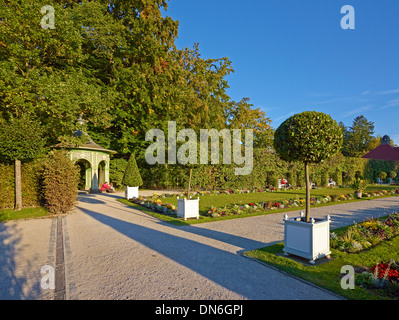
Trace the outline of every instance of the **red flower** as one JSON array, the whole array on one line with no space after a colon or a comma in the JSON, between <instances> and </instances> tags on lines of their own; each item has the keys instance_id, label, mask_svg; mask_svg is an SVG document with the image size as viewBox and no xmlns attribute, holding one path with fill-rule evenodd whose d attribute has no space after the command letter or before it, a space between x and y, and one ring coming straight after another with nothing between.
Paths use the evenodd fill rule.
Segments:
<instances>
[{"instance_id":1,"label":"red flower","mask_svg":"<svg viewBox=\"0 0 399 320\"><path fill-rule=\"evenodd\" d=\"M378 276L379 278L383 278L385 275L387 273L387 278L390 280L399 281L399 271L390 267L388 273L387 272L388 267L388 264L386 263L381 263L377 265L375 265L371 268L372 273L375 273L376 268L378 265Z\"/></svg>"}]
</instances>

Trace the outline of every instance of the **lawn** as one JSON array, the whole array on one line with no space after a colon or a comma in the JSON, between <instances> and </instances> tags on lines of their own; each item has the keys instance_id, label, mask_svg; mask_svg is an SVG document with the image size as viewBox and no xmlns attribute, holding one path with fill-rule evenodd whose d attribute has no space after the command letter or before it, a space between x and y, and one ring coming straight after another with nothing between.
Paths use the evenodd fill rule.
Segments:
<instances>
[{"instance_id":1,"label":"lawn","mask_svg":"<svg viewBox=\"0 0 399 320\"><path fill-rule=\"evenodd\" d=\"M46 208L40 207L36 207L34 208L24 208L20 211L16 211L12 209L8 209L0 210L0 222L3 222L11 220L27 219L34 218L44 217L49 215L48 211Z\"/></svg>"},{"instance_id":2,"label":"lawn","mask_svg":"<svg viewBox=\"0 0 399 320\"><path fill-rule=\"evenodd\" d=\"M121 202L135 207L140 210L144 211L162 220L177 224L192 224L229 219L241 218L256 215L275 213L276 209L268 211L262 210L255 211L251 214L229 215L217 217L210 217L208 213L211 207L222 208L226 206L237 205L244 205L249 203L253 203L271 201L278 201L292 199L305 199L305 189L298 190L290 190L270 192L235 193L231 194L207 195L200 195L199 209L200 219L191 219L184 221L173 216L157 213L140 205L133 203L130 201L120 200ZM349 188L322 188L311 190L311 197L322 197L326 195L334 195L353 194L353 189ZM374 185L367 188L365 192L369 191L394 190L398 189L398 186ZM321 206L334 205L339 203L343 203L357 201L365 201L373 198L364 198L360 199L355 199L337 202L331 202L319 204L315 204L314 207ZM161 197L160 199L163 203L177 206L177 196L171 197ZM291 211L301 209L301 207L290 207L292 208L278 209L279 212L286 211Z\"/></svg>"},{"instance_id":3,"label":"lawn","mask_svg":"<svg viewBox=\"0 0 399 320\"><path fill-rule=\"evenodd\" d=\"M391 283L388 289L384 289L368 288L359 281L364 276L360 272L370 268L376 264L392 259L399 263L399 236L397 235L387 240L385 240L370 248L354 253L350 253L331 248L331 260L323 264L313 266L282 256L284 244L280 243L244 253L244 255L253 258L287 273L303 279L324 288L345 298L353 300L373 300L388 299L395 300L399 299L399 283ZM341 280L344 275L341 272L341 268L347 265L352 266L356 272L355 277L356 283L354 289L343 289L341 286ZM333 231L339 234L351 227L347 226Z\"/></svg>"}]
</instances>

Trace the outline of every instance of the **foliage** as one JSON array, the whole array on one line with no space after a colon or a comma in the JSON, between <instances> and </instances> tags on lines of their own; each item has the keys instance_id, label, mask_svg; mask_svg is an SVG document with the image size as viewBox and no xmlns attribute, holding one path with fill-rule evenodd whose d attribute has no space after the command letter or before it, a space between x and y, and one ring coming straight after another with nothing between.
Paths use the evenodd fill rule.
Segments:
<instances>
[{"instance_id":1,"label":"foliage","mask_svg":"<svg viewBox=\"0 0 399 320\"><path fill-rule=\"evenodd\" d=\"M378 177L382 180L383 180L387 177L387 173L383 171L381 171L378 175Z\"/></svg>"},{"instance_id":2,"label":"foliage","mask_svg":"<svg viewBox=\"0 0 399 320\"><path fill-rule=\"evenodd\" d=\"M279 157L284 160L293 162L298 161L305 164L305 176L307 193L306 200L307 204L306 211L306 221L308 222L310 218L310 207L309 178L308 167L309 163L319 163L334 156L338 151L342 144L342 131L337 122L328 115L315 111L311 112L307 111L302 113L294 115L283 122L276 130L273 143L275 149Z\"/></svg>"},{"instance_id":3,"label":"foliage","mask_svg":"<svg viewBox=\"0 0 399 320\"><path fill-rule=\"evenodd\" d=\"M394 236L399 234L399 213L394 213L384 220L370 219L359 224L355 224L348 228L343 234L339 235L333 234L330 243L332 248L351 253L366 249L379 243L384 240L392 238Z\"/></svg>"},{"instance_id":4,"label":"foliage","mask_svg":"<svg viewBox=\"0 0 399 320\"><path fill-rule=\"evenodd\" d=\"M110 160L110 165L109 172L110 182L112 182L114 187L116 188L120 188L123 186L122 181L127 165L128 161L122 158L115 158Z\"/></svg>"},{"instance_id":5,"label":"foliage","mask_svg":"<svg viewBox=\"0 0 399 320\"><path fill-rule=\"evenodd\" d=\"M128 161L124 175L122 180L122 184L125 186L129 186L133 187L142 186L143 182L136 162L135 155L132 153Z\"/></svg>"},{"instance_id":6,"label":"foliage","mask_svg":"<svg viewBox=\"0 0 399 320\"><path fill-rule=\"evenodd\" d=\"M128 156L134 151L138 157L142 155L147 145L144 134L151 128L165 129L169 120L175 120L181 127L197 129L204 128L254 128L257 143L270 146L271 131L270 120L259 108L255 108L244 99L237 103L227 95L228 84L227 78L234 70L228 57L203 59L197 43L191 48L176 49L175 43L178 33L178 21L162 15L162 11L167 9L167 0L107 1L22 0L17 2L7 1L1 6L0 51L0 118L25 114L41 122L49 144L70 141L72 132L76 129L75 118L82 112L88 123L88 133L100 138L101 144L116 151L122 156ZM39 9L44 5L53 5L55 12L55 29L43 30L40 26L42 16Z\"/></svg>"},{"instance_id":7,"label":"foliage","mask_svg":"<svg viewBox=\"0 0 399 320\"><path fill-rule=\"evenodd\" d=\"M347 129L345 128L344 136L344 140L342 152L345 156L356 157L360 156L372 150L374 138L373 136L374 132L374 125L372 121L368 121L362 114L354 119L352 126Z\"/></svg>"},{"instance_id":8,"label":"foliage","mask_svg":"<svg viewBox=\"0 0 399 320\"><path fill-rule=\"evenodd\" d=\"M355 192L361 192L366 188L368 183L367 181L360 178L356 178L354 182L352 183L351 188L355 190Z\"/></svg>"},{"instance_id":9,"label":"foliage","mask_svg":"<svg viewBox=\"0 0 399 320\"><path fill-rule=\"evenodd\" d=\"M342 142L342 133L340 128L336 122L330 116L320 112L308 111L293 116L284 121L278 128L275 133L274 140L274 147L280 158L286 161L299 161L305 163L319 163L335 155L341 146Z\"/></svg>"},{"instance_id":10,"label":"foliage","mask_svg":"<svg viewBox=\"0 0 399 320\"><path fill-rule=\"evenodd\" d=\"M46 150L45 147L46 139L44 136L42 128L39 122L32 119L24 113L20 116L15 118L12 114L8 119L4 118L0 118L0 126L3 130L0 130L0 160L5 161L12 161L16 159L23 161L34 159L43 155Z\"/></svg>"},{"instance_id":11,"label":"foliage","mask_svg":"<svg viewBox=\"0 0 399 320\"><path fill-rule=\"evenodd\" d=\"M55 150L49 153L44 163L43 178L43 194L46 208L48 209L51 214L64 214L69 212L75 203L77 198L77 191L79 179L79 169L68 157L64 150Z\"/></svg>"}]
</instances>

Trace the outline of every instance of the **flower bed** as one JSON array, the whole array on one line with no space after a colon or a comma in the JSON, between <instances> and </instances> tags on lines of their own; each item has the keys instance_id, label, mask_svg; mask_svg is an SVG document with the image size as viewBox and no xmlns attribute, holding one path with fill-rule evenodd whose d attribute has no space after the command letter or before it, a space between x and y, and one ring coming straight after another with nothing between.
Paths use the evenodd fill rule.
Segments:
<instances>
[{"instance_id":1,"label":"flower bed","mask_svg":"<svg viewBox=\"0 0 399 320\"><path fill-rule=\"evenodd\" d=\"M399 213L390 214L387 219L382 220L370 219L364 222L350 226L344 233L338 236L332 231L330 242L331 247L342 251L352 253L357 252L363 249L366 249L379 243L384 240L390 239L394 236L399 235Z\"/></svg>"},{"instance_id":2,"label":"flower bed","mask_svg":"<svg viewBox=\"0 0 399 320\"><path fill-rule=\"evenodd\" d=\"M208 212L208 216L215 217L232 215L249 214L258 213L263 211L283 209L286 208L301 208L306 206L305 198L300 198L298 199L292 199L276 201L270 201L251 203L246 204L242 205L238 205L234 204L230 206L226 206L222 208L211 207ZM312 205L351 200L355 199L354 195L348 194L344 194L340 195L325 195L322 197L310 197L310 204ZM378 197L388 195L398 194L399 190L393 190L389 191L384 190L380 191L367 192L363 194L363 197Z\"/></svg>"},{"instance_id":3,"label":"flower bed","mask_svg":"<svg viewBox=\"0 0 399 320\"><path fill-rule=\"evenodd\" d=\"M387 262L378 263L368 270L364 271L359 274L355 275L355 283L361 287L371 290L381 290L382 295L390 297L394 299L398 299L399 295L399 264L392 259Z\"/></svg>"},{"instance_id":4,"label":"flower bed","mask_svg":"<svg viewBox=\"0 0 399 320\"><path fill-rule=\"evenodd\" d=\"M177 213L177 207L170 203L164 203L159 197L158 199L157 195L154 197L141 197L130 199L131 202L138 204L151 210L158 213L168 215L176 215Z\"/></svg>"},{"instance_id":5,"label":"flower bed","mask_svg":"<svg viewBox=\"0 0 399 320\"><path fill-rule=\"evenodd\" d=\"M288 208L305 208L305 198L299 198L297 199L292 199L275 201L253 202L247 204L241 205L234 204L220 208L214 207L210 207L207 212L207 216L212 217L216 217L249 214L260 213L272 210L276 210ZM173 198L178 196L182 198L188 194L186 193L163 194L162 196L155 193L150 197L141 197L131 199L132 202L143 206L157 213L168 215L176 215L177 211L177 207L166 200L169 198ZM339 195L325 195L321 197L310 197L311 205L323 204L331 202L337 202L351 200L355 199L353 195L349 194L343 194ZM206 195L240 194L256 192L274 192L273 187L272 189L238 190L212 191L201 191L193 194L200 197ZM362 197L378 197L388 195L399 194L399 190L391 190L389 191L383 190L381 191L365 192Z\"/></svg>"}]
</instances>

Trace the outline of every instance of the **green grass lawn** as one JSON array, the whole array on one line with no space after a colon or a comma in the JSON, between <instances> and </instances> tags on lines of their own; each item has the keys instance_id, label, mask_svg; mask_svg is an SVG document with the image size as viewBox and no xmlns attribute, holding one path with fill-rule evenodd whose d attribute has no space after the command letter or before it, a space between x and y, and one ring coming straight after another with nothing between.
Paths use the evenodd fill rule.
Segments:
<instances>
[{"instance_id":1,"label":"green grass lawn","mask_svg":"<svg viewBox=\"0 0 399 320\"><path fill-rule=\"evenodd\" d=\"M185 221L180 219L165 215L156 213L150 210L126 200L118 200L124 203L137 208L162 220L170 222L177 225L188 224L195 224L199 223L230 219L242 218L256 215L271 214L276 212L276 210L265 211L263 210L252 214L232 215L217 217L213 218L208 216L208 210L212 207L222 208L233 204L244 205L252 202L271 201L276 201L290 199L305 199L305 192L304 188L299 190L291 190L271 192L248 193L240 194L232 194L204 195L200 196L199 209L200 219L189 219ZM315 197L327 195L333 195L352 194L355 192L350 188L322 188L311 190L311 196ZM367 188L365 191L372 191L398 189L398 186L374 185ZM363 198L344 201L327 203L315 205L313 207L333 205L350 202L359 201L366 201L372 198ZM177 206L177 198L175 197L160 198L162 202L171 204ZM292 207L294 208L279 209L278 212L300 210L300 207Z\"/></svg>"},{"instance_id":2,"label":"green grass lawn","mask_svg":"<svg viewBox=\"0 0 399 320\"><path fill-rule=\"evenodd\" d=\"M315 266L307 266L301 263L280 255L283 251L284 244L280 243L244 253L244 255L258 260L266 264L274 267L287 273L303 279L324 288L345 298L353 300L373 300L388 299L395 300L399 299L399 283L395 288L396 291L385 291L381 289L368 289L356 284L354 289L342 289L341 284L342 275L341 274L341 268L346 265L354 266L355 271L365 267L370 268L377 263L393 259L399 262L399 235L373 247L356 253L348 253L333 249L331 255L333 259L326 263ZM355 279L360 276L360 273L355 273ZM349 227L339 228L342 231ZM337 232L338 229L333 231Z\"/></svg>"},{"instance_id":3,"label":"green grass lawn","mask_svg":"<svg viewBox=\"0 0 399 320\"><path fill-rule=\"evenodd\" d=\"M11 220L28 219L35 218L44 217L49 215L48 210L42 207L36 207L34 208L23 208L22 210L18 211L11 209L0 210L0 222L8 221Z\"/></svg>"}]
</instances>

